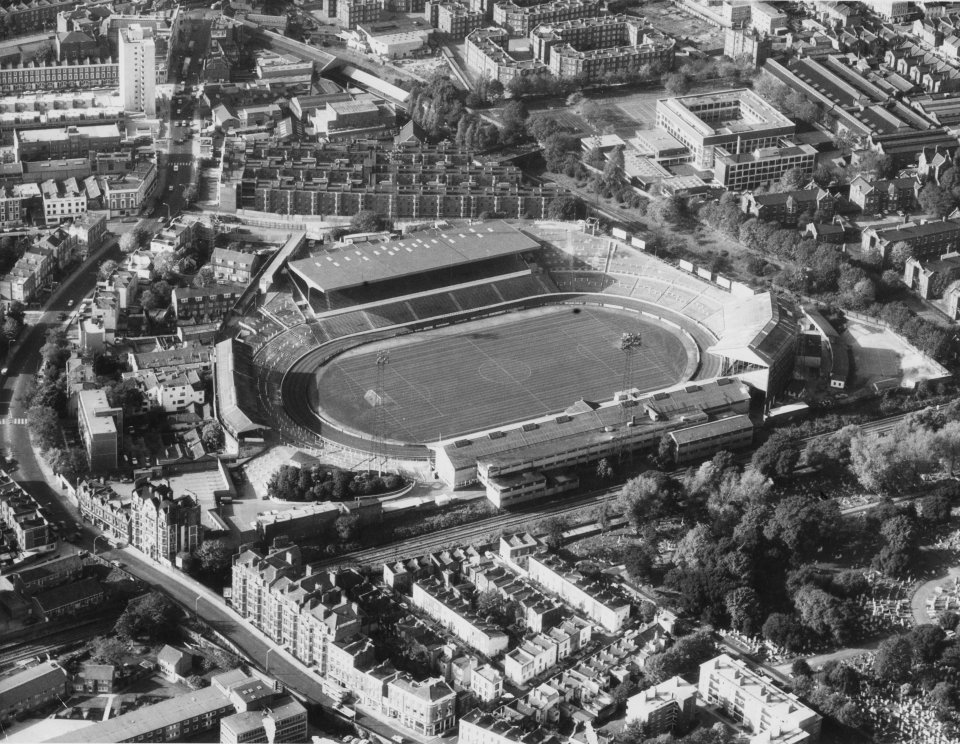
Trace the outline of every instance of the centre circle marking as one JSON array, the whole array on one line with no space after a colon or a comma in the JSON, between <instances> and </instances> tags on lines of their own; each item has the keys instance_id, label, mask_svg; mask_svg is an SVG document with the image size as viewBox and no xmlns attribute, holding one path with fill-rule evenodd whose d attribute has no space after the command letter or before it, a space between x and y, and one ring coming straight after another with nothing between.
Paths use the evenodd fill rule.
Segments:
<instances>
[{"instance_id":1,"label":"centre circle marking","mask_svg":"<svg viewBox=\"0 0 960 744\"><path fill-rule=\"evenodd\" d=\"M532 370L528 364L522 361L513 359L490 359L483 362L478 369L479 376L486 381L499 384L514 384L522 382L530 378L532 374Z\"/></svg>"}]
</instances>

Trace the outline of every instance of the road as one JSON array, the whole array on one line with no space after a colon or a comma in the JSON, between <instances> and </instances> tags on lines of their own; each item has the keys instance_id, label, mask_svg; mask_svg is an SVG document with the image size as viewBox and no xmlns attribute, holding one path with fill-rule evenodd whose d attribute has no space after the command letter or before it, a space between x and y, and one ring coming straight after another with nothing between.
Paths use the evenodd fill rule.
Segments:
<instances>
[{"instance_id":1,"label":"road","mask_svg":"<svg viewBox=\"0 0 960 744\"><path fill-rule=\"evenodd\" d=\"M8 459L15 461L12 476L51 513L54 522L77 520L77 513L67 506L60 496L46 481L24 424L15 422L24 420L26 415L26 395L39 368L40 350L44 343L47 329L62 326L61 315L77 305L95 287L99 263L106 258L120 257L116 239L111 235L104 245L59 284L40 313L28 313L29 325L13 354L6 362L8 371L0 389L0 428Z\"/></svg>"}]
</instances>

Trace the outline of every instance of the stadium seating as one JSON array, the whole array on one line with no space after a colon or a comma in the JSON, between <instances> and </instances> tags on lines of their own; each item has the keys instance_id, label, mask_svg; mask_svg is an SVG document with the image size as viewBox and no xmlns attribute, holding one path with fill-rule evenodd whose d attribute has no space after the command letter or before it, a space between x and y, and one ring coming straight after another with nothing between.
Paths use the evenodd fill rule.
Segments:
<instances>
[{"instance_id":1,"label":"stadium seating","mask_svg":"<svg viewBox=\"0 0 960 744\"><path fill-rule=\"evenodd\" d=\"M371 324L376 328L409 323L415 321L416 317L407 304L403 301L375 307L367 310L366 312Z\"/></svg>"},{"instance_id":2,"label":"stadium seating","mask_svg":"<svg viewBox=\"0 0 960 744\"><path fill-rule=\"evenodd\" d=\"M496 286L504 301L508 301L546 294L551 291L538 277L532 275L521 277L513 278L502 281L496 283Z\"/></svg>"},{"instance_id":3,"label":"stadium seating","mask_svg":"<svg viewBox=\"0 0 960 744\"><path fill-rule=\"evenodd\" d=\"M416 314L418 318L425 319L458 312L459 308L451 297L449 293L442 293L408 300L410 306Z\"/></svg>"},{"instance_id":4,"label":"stadium seating","mask_svg":"<svg viewBox=\"0 0 960 744\"><path fill-rule=\"evenodd\" d=\"M478 308L502 302L501 298L490 284L485 284L456 290L450 294L463 310L477 309Z\"/></svg>"},{"instance_id":5,"label":"stadium seating","mask_svg":"<svg viewBox=\"0 0 960 744\"><path fill-rule=\"evenodd\" d=\"M332 340L339 337L356 333L372 330L372 327L368 318L363 312L354 312L341 314L322 319L318 322L320 326Z\"/></svg>"},{"instance_id":6,"label":"stadium seating","mask_svg":"<svg viewBox=\"0 0 960 744\"><path fill-rule=\"evenodd\" d=\"M290 295L284 292L279 292L264 305L263 310L272 318L278 321L286 327L291 328L304 322L304 316Z\"/></svg>"}]
</instances>

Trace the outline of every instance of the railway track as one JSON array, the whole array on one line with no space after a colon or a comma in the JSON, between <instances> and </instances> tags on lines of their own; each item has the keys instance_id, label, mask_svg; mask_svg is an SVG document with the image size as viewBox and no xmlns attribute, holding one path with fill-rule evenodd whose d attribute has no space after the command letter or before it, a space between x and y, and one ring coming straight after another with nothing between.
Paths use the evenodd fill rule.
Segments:
<instances>
[{"instance_id":1,"label":"railway track","mask_svg":"<svg viewBox=\"0 0 960 744\"><path fill-rule=\"evenodd\" d=\"M483 540L492 533L517 528L528 522L574 514L587 506L613 502L618 497L620 490L618 486L588 493L554 505L497 515L434 533L357 551L350 554L321 561L315 564L321 568L369 566L436 551L444 548ZM895 415L861 425L862 431L884 434L888 433L911 413ZM801 444L832 435L832 432L801 438ZM753 452L745 452L736 458L739 463L749 462ZM679 468L669 473L676 476L684 473L688 468Z\"/></svg>"},{"instance_id":2,"label":"railway track","mask_svg":"<svg viewBox=\"0 0 960 744\"><path fill-rule=\"evenodd\" d=\"M116 617L112 616L107 618L98 618L77 624L38 638L34 637L27 641L22 640L7 642L0 645L0 669L6 669L15 665L23 660L53 652L67 645L88 640L96 636L110 631L116 622Z\"/></svg>"}]
</instances>

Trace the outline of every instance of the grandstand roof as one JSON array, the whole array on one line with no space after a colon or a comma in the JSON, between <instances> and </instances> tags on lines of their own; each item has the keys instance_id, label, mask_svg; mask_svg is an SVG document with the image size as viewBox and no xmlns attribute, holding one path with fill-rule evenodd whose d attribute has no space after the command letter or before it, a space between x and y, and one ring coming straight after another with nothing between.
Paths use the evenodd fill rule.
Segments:
<instances>
[{"instance_id":1,"label":"grandstand roof","mask_svg":"<svg viewBox=\"0 0 960 744\"><path fill-rule=\"evenodd\" d=\"M215 361L215 380L218 405L222 419L232 434L237 435L265 428L266 424L253 403L247 400L256 388L256 379L252 358L252 351L248 345L234 339L227 339L216 344Z\"/></svg>"},{"instance_id":2,"label":"grandstand roof","mask_svg":"<svg viewBox=\"0 0 960 744\"><path fill-rule=\"evenodd\" d=\"M725 306L712 318L707 320L707 324L714 328L720 325L718 342L708 349L710 353L727 358L769 367L794 343L797 331L796 321L782 300L777 298L768 291Z\"/></svg>"},{"instance_id":3,"label":"grandstand roof","mask_svg":"<svg viewBox=\"0 0 960 744\"><path fill-rule=\"evenodd\" d=\"M557 452L559 447L569 451L578 447L616 439L624 422L623 410L618 402L608 401L601 404L573 405L562 414L542 417L498 430L482 432L432 445L431 449L442 448L452 463L462 465L478 461L506 465L519 461L530 460ZM701 422L709 415L720 415L731 412L750 400L749 389L735 378L719 378L701 382L688 382L662 391L640 396L628 410L628 426L635 431L642 429L668 431L677 427L679 422Z\"/></svg>"},{"instance_id":4,"label":"grandstand roof","mask_svg":"<svg viewBox=\"0 0 960 744\"><path fill-rule=\"evenodd\" d=\"M515 228L501 221L493 221L444 231L434 230L412 234L401 239L387 242L345 246L333 251L324 251L308 258L290 262L288 267L312 287L322 292L331 292L422 273L520 253L537 249L539 244Z\"/></svg>"}]
</instances>

